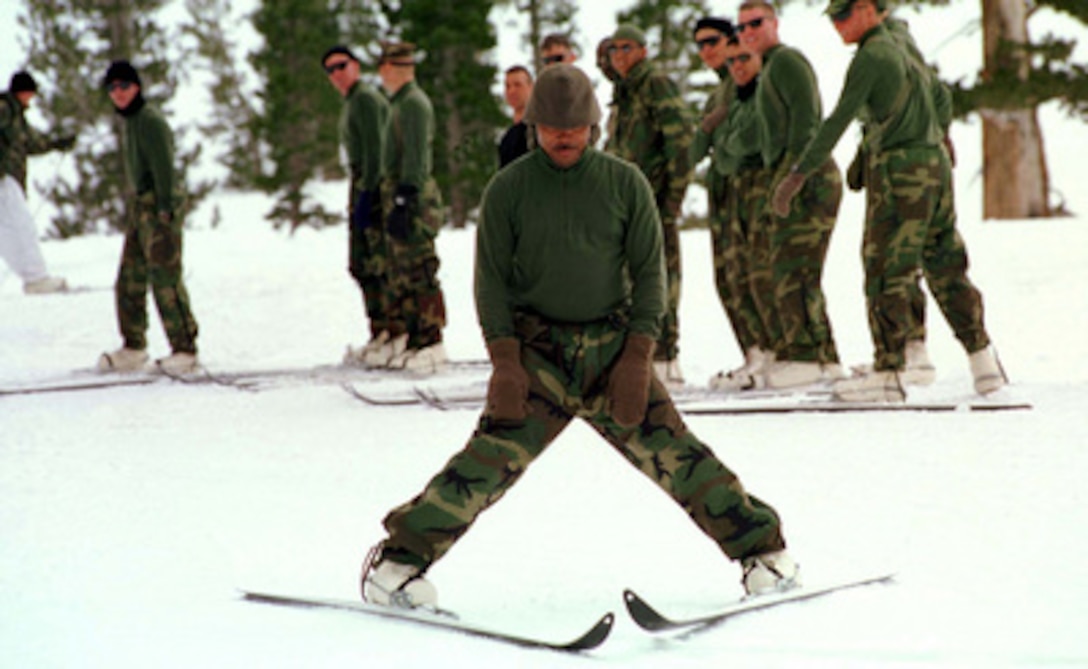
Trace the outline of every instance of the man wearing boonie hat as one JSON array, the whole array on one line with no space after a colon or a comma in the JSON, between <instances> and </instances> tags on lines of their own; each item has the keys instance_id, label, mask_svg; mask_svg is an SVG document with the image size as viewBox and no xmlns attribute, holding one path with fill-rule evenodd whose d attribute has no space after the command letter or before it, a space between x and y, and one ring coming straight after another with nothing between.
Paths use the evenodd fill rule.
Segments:
<instances>
[{"instance_id":1,"label":"man wearing boonie hat","mask_svg":"<svg viewBox=\"0 0 1088 669\"><path fill-rule=\"evenodd\" d=\"M950 158L942 144L945 132L938 109L944 89L933 73L885 27L884 0L831 0L826 10L845 44L857 44L837 105L796 160L773 196L773 207L780 211L786 210L816 166L826 159L852 120L862 119L868 157L864 180L867 190L866 221L863 244L866 295L874 353L873 368L868 373L835 383L834 396L845 401L903 401L906 395L901 378L906 366L905 348L909 335L917 328L912 298L921 271L955 335L967 353L976 391L981 394L992 393L1008 383L983 322L982 295L966 275L968 260L965 245L956 228Z\"/></svg>"},{"instance_id":2,"label":"man wearing boonie hat","mask_svg":"<svg viewBox=\"0 0 1088 669\"><path fill-rule=\"evenodd\" d=\"M679 364L679 336L678 313L682 280L678 222L685 193L691 177L690 147L694 131L688 108L674 82L647 59L646 37L642 30L631 24L621 24L612 35L609 50L611 63L620 78L614 84L616 91L614 124L610 124L606 151L638 165L651 184L663 229L667 276L667 309L654 358L655 372L671 387L683 386L684 380Z\"/></svg>"},{"instance_id":3,"label":"man wearing boonie hat","mask_svg":"<svg viewBox=\"0 0 1088 669\"><path fill-rule=\"evenodd\" d=\"M123 122L121 154L134 198L127 212L124 243L115 288L116 312L123 345L117 350L101 354L97 366L102 372L129 372L142 369L148 360L146 331L148 327L147 292L150 287L172 354L154 361L156 368L171 374L186 374L198 369L196 341L198 330L183 277L183 223L177 209L180 199L180 188L175 171L173 133L162 114L148 103L142 94L142 81L135 67L127 59L111 62L101 84Z\"/></svg>"},{"instance_id":4,"label":"man wearing boonie hat","mask_svg":"<svg viewBox=\"0 0 1088 669\"><path fill-rule=\"evenodd\" d=\"M62 292L68 288L65 278L49 275L38 239L38 231L26 200L27 157L52 151L71 149L75 141L75 136L47 137L37 132L26 122L25 112L38 92L37 82L29 72L19 71L12 75L8 90L0 93L0 255L12 270L22 280L24 292L29 295Z\"/></svg>"},{"instance_id":5,"label":"man wearing boonie hat","mask_svg":"<svg viewBox=\"0 0 1088 669\"><path fill-rule=\"evenodd\" d=\"M391 114L387 132L382 196L388 257L389 296L388 305L389 340L368 363L425 374L439 372L448 362L441 332L447 323L444 298L437 274L439 263L434 240L444 222L441 194L432 175L435 117L431 101L415 81L415 45L407 42L383 42L378 74L390 102Z\"/></svg>"},{"instance_id":6,"label":"man wearing boonie hat","mask_svg":"<svg viewBox=\"0 0 1088 669\"><path fill-rule=\"evenodd\" d=\"M361 569L363 598L378 605L434 608L438 593L425 574L467 532L480 513L500 499L575 417L581 418L668 494L729 559L742 561L744 587L750 595L786 588L798 582L798 569L786 552L779 517L771 507L745 491L736 478L685 426L664 385L652 371L652 356L665 303L661 231L651 188L636 166L592 148L601 115L590 79L574 66L559 63L541 71L525 115L540 148L496 174L485 191L477 234L475 285L477 314L493 365L485 408L467 445L410 501L392 510L382 522L389 534L370 551Z\"/></svg>"}]
</instances>

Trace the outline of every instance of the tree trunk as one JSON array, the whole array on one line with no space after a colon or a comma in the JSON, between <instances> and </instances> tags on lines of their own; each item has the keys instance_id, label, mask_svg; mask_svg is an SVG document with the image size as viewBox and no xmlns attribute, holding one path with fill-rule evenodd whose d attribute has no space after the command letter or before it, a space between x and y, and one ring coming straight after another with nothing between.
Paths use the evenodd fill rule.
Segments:
<instances>
[{"instance_id":1,"label":"tree trunk","mask_svg":"<svg viewBox=\"0 0 1088 669\"><path fill-rule=\"evenodd\" d=\"M468 205L461 182L462 169L460 153L457 149L466 143L467 135L457 101L456 88L452 83L443 86L443 82L450 82L454 81L458 57L455 47L448 47L441 70L441 80L436 83L438 89L443 91L443 103L448 112L445 122L446 160L446 167L448 171L449 194L448 211L450 224L455 228L465 228L468 215Z\"/></svg>"},{"instance_id":2,"label":"tree trunk","mask_svg":"<svg viewBox=\"0 0 1088 669\"><path fill-rule=\"evenodd\" d=\"M988 219L1019 219L1050 216L1051 212L1048 203L1049 182L1042 137L1036 107L1017 110L980 110L983 121L983 157L984 195L983 218ZM1026 77L1029 63L1022 52L1001 47L1004 42L1027 44L1027 12L1024 0L983 0L984 78L991 78L998 70L1013 70L1022 78Z\"/></svg>"}]
</instances>

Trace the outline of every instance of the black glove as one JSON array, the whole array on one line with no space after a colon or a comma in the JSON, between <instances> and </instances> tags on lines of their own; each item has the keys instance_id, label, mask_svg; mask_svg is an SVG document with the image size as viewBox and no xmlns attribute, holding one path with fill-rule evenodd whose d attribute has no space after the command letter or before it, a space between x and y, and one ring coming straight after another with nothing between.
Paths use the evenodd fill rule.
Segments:
<instances>
[{"instance_id":1,"label":"black glove","mask_svg":"<svg viewBox=\"0 0 1088 669\"><path fill-rule=\"evenodd\" d=\"M53 147L58 150L65 151L72 149L75 145L76 139L76 135L67 135L59 137L53 141Z\"/></svg>"},{"instance_id":2,"label":"black glove","mask_svg":"<svg viewBox=\"0 0 1088 669\"><path fill-rule=\"evenodd\" d=\"M373 208L371 192L367 190L359 190L357 194L351 214L351 224L357 230L364 230L371 226L372 222Z\"/></svg>"},{"instance_id":3,"label":"black glove","mask_svg":"<svg viewBox=\"0 0 1088 669\"><path fill-rule=\"evenodd\" d=\"M400 241L407 240L411 233L418 204L418 188L411 185L401 184L397 186L393 200L393 208L390 212L387 219L387 229L391 237Z\"/></svg>"}]
</instances>

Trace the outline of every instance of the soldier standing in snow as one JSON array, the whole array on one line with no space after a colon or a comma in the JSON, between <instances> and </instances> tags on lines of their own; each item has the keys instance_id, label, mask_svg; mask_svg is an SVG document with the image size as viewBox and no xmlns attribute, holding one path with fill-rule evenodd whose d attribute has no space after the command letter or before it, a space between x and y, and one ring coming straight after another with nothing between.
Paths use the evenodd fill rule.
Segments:
<instances>
[{"instance_id":1,"label":"soldier standing in snow","mask_svg":"<svg viewBox=\"0 0 1088 669\"><path fill-rule=\"evenodd\" d=\"M609 51L611 63L620 78L614 84L616 89L614 125L607 140L606 151L638 165L651 184L664 234L667 281L667 308L654 358L655 371L664 382L672 386L684 385L678 358L679 325L678 314L682 279L678 222L685 193L691 178L690 147L694 133L686 105L676 84L647 60L646 38L644 32L632 25L620 25L612 36Z\"/></svg>"},{"instance_id":2,"label":"soldier standing in snow","mask_svg":"<svg viewBox=\"0 0 1088 669\"><path fill-rule=\"evenodd\" d=\"M358 348L349 347L344 357L344 363L368 363L367 358L375 353L389 338L388 306L386 302L388 290L387 261L383 228L380 187L384 162L384 149L390 114L389 104L384 96L361 80L359 61L347 46L338 45L328 49L321 60L331 84L345 97L339 123L340 140L349 166L351 181L349 192L349 271L361 290L371 336L367 344Z\"/></svg>"},{"instance_id":3,"label":"soldier standing in snow","mask_svg":"<svg viewBox=\"0 0 1088 669\"><path fill-rule=\"evenodd\" d=\"M920 267L931 292L968 355L976 390L982 394L991 393L1007 383L984 326L982 295L966 276L968 260L964 242L956 229L950 156L943 146L945 133L939 109L943 85L884 25L885 0L831 0L826 10L845 44L858 44L836 106L772 195L774 209L785 212L812 172L827 158L849 123L856 118L863 120L867 160L864 176L867 198L863 256L870 329L875 349L873 369L867 374L836 382L834 392L839 399L854 401L903 401L905 397L901 376L906 364L906 340L917 328L913 297Z\"/></svg>"},{"instance_id":4,"label":"soldier standing in snow","mask_svg":"<svg viewBox=\"0 0 1088 669\"><path fill-rule=\"evenodd\" d=\"M524 114L533 85L533 78L528 69L521 65L516 65L506 69L504 77L504 99L511 108L513 119L513 123L502 136L498 147L499 165L500 169L522 156L530 150L527 137L527 128L523 120Z\"/></svg>"},{"instance_id":5,"label":"soldier standing in snow","mask_svg":"<svg viewBox=\"0 0 1088 669\"><path fill-rule=\"evenodd\" d=\"M704 18L697 23L694 35L702 62L717 72L722 81L709 98L693 144L693 163L709 154L711 159L707 175L709 217L717 291L745 360L743 365L728 372L720 372L709 380L709 386L716 390L739 391L756 388L765 361L773 359L777 320L771 273L771 243L766 203L772 170L763 165L760 147L760 131L755 99L761 66L760 56L741 44L732 24L724 19Z\"/></svg>"},{"instance_id":6,"label":"soldier standing in snow","mask_svg":"<svg viewBox=\"0 0 1088 669\"><path fill-rule=\"evenodd\" d=\"M27 124L24 114L38 90L37 83L29 72L19 71L12 75L8 92L0 93L0 255L22 280L24 292L31 295L67 291L67 283L64 278L49 276L39 243L37 230L26 202L27 156L40 154L53 150L70 150L76 141L73 136L49 138L37 133Z\"/></svg>"},{"instance_id":7,"label":"soldier standing in snow","mask_svg":"<svg viewBox=\"0 0 1088 669\"><path fill-rule=\"evenodd\" d=\"M774 363L764 363L762 379L769 388L791 388L843 377L822 287L823 270L842 195L842 179L837 164L829 155L813 172L797 202L785 213L767 212L772 234L772 265L775 301L774 310L777 320ZM764 165L770 169L771 179L764 187L768 193L782 178L821 122L822 106L816 74L803 53L779 42L777 12L767 0L747 0L739 6L737 28L742 43L763 58L760 81L755 98L761 125L761 147Z\"/></svg>"},{"instance_id":8,"label":"soldier standing in snow","mask_svg":"<svg viewBox=\"0 0 1088 669\"><path fill-rule=\"evenodd\" d=\"M384 88L390 98L391 114L386 141L384 178L382 196L389 263L387 273L389 284L388 340L378 350L376 364L421 373L432 373L441 369L448 361L443 342L442 331L446 324L444 296L437 276L439 261L435 247L435 239L444 220L441 195L432 172L435 119L431 101L415 81L415 46L409 43L383 43L379 70Z\"/></svg>"},{"instance_id":9,"label":"soldier standing in snow","mask_svg":"<svg viewBox=\"0 0 1088 669\"><path fill-rule=\"evenodd\" d=\"M198 367L196 340L198 328L183 279L182 254L183 225L176 209L178 198L174 161L174 143L172 131L159 111L149 106L142 95L142 84L137 70L126 60L111 62L102 82L117 112L124 120L121 151L134 200L129 204L123 249L115 289L117 317L124 344L118 350L102 354L97 362L100 371L135 371L143 368L148 360L146 334L148 326L147 293L149 285L173 354L156 361L156 366L167 373L182 374L193 371Z\"/></svg>"},{"instance_id":10,"label":"soldier standing in snow","mask_svg":"<svg viewBox=\"0 0 1088 669\"><path fill-rule=\"evenodd\" d=\"M584 419L620 453L672 497L729 559L742 561L744 586L750 594L788 587L797 581L797 568L786 552L778 515L769 505L746 493L736 476L685 426L664 385L653 373L652 359L666 302L661 228L651 187L636 166L591 148L602 116L588 77L572 65L545 68L536 82L526 117L540 149L496 174L485 193L477 240L475 283L477 314L493 365L486 407L468 444L429 482L423 492L385 517L388 537L371 550L362 569L363 599L379 604L410 607L435 605L437 593L424 574L469 528L479 514L499 499L576 416Z\"/></svg>"}]
</instances>

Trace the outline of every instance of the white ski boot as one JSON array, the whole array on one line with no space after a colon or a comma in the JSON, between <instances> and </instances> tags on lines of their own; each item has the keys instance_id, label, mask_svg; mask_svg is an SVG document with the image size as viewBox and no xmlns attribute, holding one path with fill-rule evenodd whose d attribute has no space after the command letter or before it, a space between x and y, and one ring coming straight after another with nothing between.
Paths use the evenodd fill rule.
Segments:
<instances>
[{"instance_id":1,"label":"white ski boot","mask_svg":"<svg viewBox=\"0 0 1088 669\"><path fill-rule=\"evenodd\" d=\"M834 400L852 402L892 402L896 403L905 402L906 394L900 379L899 372L892 370L873 371L837 381L832 388Z\"/></svg>"},{"instance_id":2,"label":"white ski boot","mask_svg":"<svg viewBox=\"0 0 1088 669\"><path fill-rule=\"evenodd\" d=\"M420 349L406 349L389 361L388 368L393 369L402 369L415 374L426 375L437 373L443 370L449 361L442 342L438 342Z\"/></svg>"},{"instance_id":3,"label":"white ski boot","mask_svg":"<svg viewBox=\"0 0 1088 669\"><path fill-rule=\"evenodd\" d=\"M97 362L97 369L101 372L121 372L119 373L142 371L146 367L149 357L145 350L123 347L111 352L102 353Z\"/></svg>"},{"instance_id":4,"label":"white ski boot","mask_svg":"<svg viewBox=\"0 0 1088 669\"><path fill-rule=\"evenodd\" d=\"M23 289L25 294L30 295L36 295L66 292L68 289L68 284L64 278L51 276L46 276L44 278L24 283Z\"/></svg>"},{"instance_id":5,"label":"white ski boot","mask_svg":"<svg viewBox=\"0 0 1088 669\"><path fill-rule=\"evenodd\" d=\"M348 345L344 354L342 361L344 365L356 365L365 366L366 362L367 356L377 353L378 350L389 341L389 334L387 330L383 330L375 335L364 345L358 348Z\"/></svg>"},{"instance_id":6,"label":"white ski boot","mask_svg":"<svg viewBox=\"0 0 1088 669\"><path fill-rule=\"evenodd\" d=\"M376 346L364 355L363 362L367 368L387 368L394 359L405 351L407 347L408 337L406 333L393 338L386 330L379 335L380 342L375 342Z\"/></svg>"},{"instance_id":7,"label":"white ski boot","mask_svg":"<svg viewBox=\"0 0 1088 669\"><path fill-rule=\"evenodd\" d=\"M164 374L171 376L179 376L193 373L197 371L199 367L199 361L195 353L185 352L175 352L169 356L155 360L155 367Z\"/></svg>"},{"instance_id":8,"label":"white ski boot","mask_svg":"<svg viewBox=\"0 0 1088 669\"><path fill-rule=\"evenodd\" d=\"M801 585L800 568L785 550L781 550L744 559L742 563L743 574L742 583L748 596L754 596L777 592L782 592Z\"/></svg>"},{"instance_id":9,"label":"white ski boot","mask_svg":"<svg viewBox=\"0 0 1088 669\"><path fill-rule=\"evenodd\" d=\"M734 392L758 389L764 386L763 370L774 362L774 353L770 351L765 351L757 347L752 347L745 352L745 363L736 369L727 372L721 371L709 379L708 385L711 390L727 392Z\"/></svg>"},{"instance_id":10,"label":"white ski boot","mask_svg":"<svg viewBox=\"0 0 1088 669\"><path fill-rule=\"evenodd\" d=\"M396 608L412 609L417 608L425 608L433 610L437 609L437 591L433 584L421 576L421 570L417 567L381 558L381 544L371 548L363 562L361 574L361 594L364 602Z\"/></svg>"},{"instance_id":11,"label":"white ski boot","mask_svg":"<svg viewBox=\"0 0 1088 669\"><path fill-rule=\"evenodd\" d=\"M997 357L992 345L973 353L969 354L969 362L974 381L975 391L982 395L986 395L994 392L1007 385L1008 379Z\"/></svg>"},{"instance_id":12,"label":"white ski boot","mask_svg":"<svg viewBox=\"0 0 1088 669\"><path fill-rule=\"evenodd\" d=\"M899 375L899 380L905 386L929 386L936 380L936 369L929 357L925 341L920 340L909 340L904 348L905 362L904 368ZM873 373L873 366L871 362L863 365L852 366L852 370L856 376L865 376Z\"/></svg>"}]
</instances>

